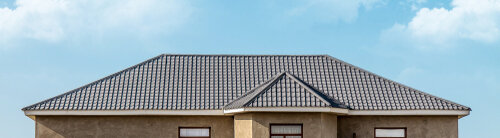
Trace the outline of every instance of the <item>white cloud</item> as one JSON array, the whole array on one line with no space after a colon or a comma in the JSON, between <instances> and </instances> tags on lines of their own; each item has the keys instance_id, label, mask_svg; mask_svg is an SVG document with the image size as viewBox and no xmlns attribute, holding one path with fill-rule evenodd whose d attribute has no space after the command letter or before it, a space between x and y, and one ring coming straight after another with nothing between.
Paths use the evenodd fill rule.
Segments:
<instances>
[{"instance_id":1,"label":"white cloud","mask_svg":"<svg viewBox=\"0 0 500 138\"><path fill-rule=\"evenodd\" d=\"M192 11L192 7L185 0L17 0L14 9L6 7L0 9L0 40L0 44L5 46L9 42L30 39L49 42L57 42L77 36L111 35L116 34L121 35L128 34L136 36L152 33L166 33L186 20Z\"/></svg>"},{"instance_id":2,"label":"white cloud","mask_svg":"<svg viewBox=\"0 0 500 138\"><path fill-rule=\"evenodd\" d=\"M404 25L400 24L395 24L392 28L385 30L382 34L382 39L396 40L397 41L405 40L413 42L422 47L432 47L439 46L446 47L463 40L473 41L485 43L492 43L497 42L500 36L500 0L453 0L452 5L453 9L437 8L430 9L428 8L421 8L409 23Z\"/></svg>"},{"instance_id":3,"label":"white cloud","mask_svg":"<svg viewBox=\"0 0 500 138\"><path fill-rule=\"evenodd\" d=\"M291 16L299 16L304 15L308 13L313 12L316 14L321 14L320 16L329 20L340 20L348 22L352 21L357 18L359 8L362 7L369 9L375 4L383 2L381 0L308 0L303 3L300 3L300 5L288 11L287 14Z\"/></svg>"}]
</instances>

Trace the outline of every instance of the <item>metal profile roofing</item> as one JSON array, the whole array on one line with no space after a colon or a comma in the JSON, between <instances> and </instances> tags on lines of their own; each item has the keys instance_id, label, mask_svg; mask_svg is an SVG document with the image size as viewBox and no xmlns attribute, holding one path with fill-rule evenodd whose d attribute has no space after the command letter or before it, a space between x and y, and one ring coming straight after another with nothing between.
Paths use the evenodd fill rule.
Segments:
<instances>
[{"instance_id":1,"label":"metal profile roofing","mask_svg":"<svg viewBox=\"0 0 500 138\"><path fill-rule=\"evenodd\" d=\"M340 105L344 105L353 110L470 110L470 108L417 90L384 78L372 73L327 55L177 55L163 54L126 69L91 83L57 96L23 108L23 110L192 110L221 109L232 101L244 95L253 89L262 85L267 81L284 72L291 74L316 90L323 93L330 99L334 99Z\"/></svg>"},{"instance_id":2,"label":"metal profile roofing","mask_svg":"<svg viewBox=\"0 0 500 138\"><path fill-rule=\"evenodd\" d=\"M283 72L268 81L257 87L251 90L228 104L223 108L230 109L246 107L326 107L347 108L347 106L343 105L325 94L319 91L292 75L286 72Z\"/></svg>"}]
</instances>

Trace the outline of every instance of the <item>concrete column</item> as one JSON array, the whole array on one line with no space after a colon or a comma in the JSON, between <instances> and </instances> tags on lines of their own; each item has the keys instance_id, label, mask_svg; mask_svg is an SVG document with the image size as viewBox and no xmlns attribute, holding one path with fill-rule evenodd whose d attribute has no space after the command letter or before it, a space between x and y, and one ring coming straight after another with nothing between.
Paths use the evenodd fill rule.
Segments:
<instances>
[{"instance_id":1,"label":"concrete column","mask_svg":"<svg viewBox=\"0 0 500 138\"><path fill-rule=\"evenodd\" d=\"M337 116L333 114L323 113L321 113L321 133L321 138L337 138Z\"/></svg>"},{"instance_id":2,"label":"concrete column","mask_svg":"<svg viewBox=\"0 0 500 138\"><path fill-rule=\"evenodd\" d=\"M235 138L252 138L252 122L253 122L252 118L252 114L237 114L235 115L234 116L234 134Z\"/></svg>"}]
</instances>

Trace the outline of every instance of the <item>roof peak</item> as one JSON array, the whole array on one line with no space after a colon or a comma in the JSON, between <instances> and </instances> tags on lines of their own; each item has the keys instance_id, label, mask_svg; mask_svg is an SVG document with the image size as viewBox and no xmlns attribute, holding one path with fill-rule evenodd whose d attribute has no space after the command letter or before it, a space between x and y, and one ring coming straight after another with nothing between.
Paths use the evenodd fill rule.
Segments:
<instances>
[{"instance_id":1,"label":"roof peak","mask_svg":"<svg viewBox=\"0 0 500 138\"><path fill-rule=\"evenodd\" d=\"M284 89L284 91L280 91L281 94L275 94L273 98L280 99L284 98L287 99L296 99L300 100L305 95L302 95L303 92L309 93L309 95L318 100L324 104L329 107L343 108L347 108L349 107L339 102L308 84L294 75L286 71L282 71L284 72L279 73L267 81L250 90L250 91L231 102L224 107L228 109L240 108L250 106L250 104L254 104L255 101L266 93L270 93L269 89L278 85L285 85L285 88L275 88L278 89ZM288 97L284 97L282 93L293 93L295 97ZM294 90L286 86L287 85L291 87L292 83L298 84L298 87L294 87ZM278 83L281 81L287 81L284 79L290 79L292 82ZM268 107L270 106L274 107L274 105L272 104L279 105L275 103L269 103L272 105L263 105ZM291 104L293 108L299 105L297 104L293 105L293 101ZM297 91L297 89L304 89L304 91ZM279 102L277 100L270 102ZM303 101L294 101L297 102L305 102ZM261 107L262 105L258 105L256 106ZM289 106L286 103L285 106ZM304 99L307 100L307 98Z\"/></svg>"}]
</instances>

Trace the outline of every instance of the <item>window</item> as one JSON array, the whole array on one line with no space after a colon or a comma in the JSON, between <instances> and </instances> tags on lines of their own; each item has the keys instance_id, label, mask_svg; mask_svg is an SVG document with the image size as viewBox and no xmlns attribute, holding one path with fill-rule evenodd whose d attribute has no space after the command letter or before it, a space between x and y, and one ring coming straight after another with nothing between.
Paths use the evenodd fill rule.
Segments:
<instances>
[{"instance_id":1,"label":"window","mask_svg":"<svg viewBox=\"0 0 500 138\"><path fill-rule=\"evenodd\" d=\"M210 127L179 127L179 138L210 138Z\"/></svg>"},{"instance_id":2,"label":"window","mask_svg":"<svg viewBox=\"0 0 500 138\"><path fill-rule=\"evenodd\" d=\"M375 138L406 138L406 128L375 128L375 133L374 131Z\"/></svg>"},{"instance_id":3,"label":"window","mask_svg":"<svg viewBox=\"0 0 500 138\"><path fill-rule=\"evenodd\" d=\"M303 136L303 131L302 133L303 127L302 129L302 124L271 124L270 127L270 134L271 138L302 138Z\"/></svg>"}]
</instances>

